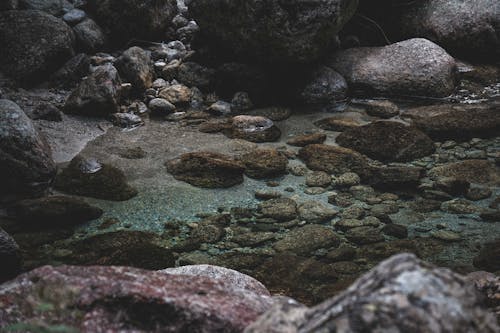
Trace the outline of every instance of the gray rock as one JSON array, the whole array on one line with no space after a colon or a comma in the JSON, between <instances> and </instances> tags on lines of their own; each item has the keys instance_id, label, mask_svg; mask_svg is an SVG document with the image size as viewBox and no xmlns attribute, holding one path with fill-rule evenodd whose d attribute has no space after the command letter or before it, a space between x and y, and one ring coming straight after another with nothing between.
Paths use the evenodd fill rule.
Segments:
<instances>
[{"instance_id":1,"label":"gray rock","mask_svg":"<svg viewBox=\"0 0 500 333\"><path fill-rule=\"evenodd\" d=\"M422 37L427 38L442 46L452 54L475 60L494 60L500 58L500 3L494 0L459 1L451 0L427 0L413 3L405 11L400 20L400 27L404 36L411 37Z\"/></svg>"},{"instance_id":2,"label":"gray rock","mask_svg":"<svg viewBox=\"0 0 500 333\"><path fill-rule=\"evenodd\" d=\"M82 50L89 53L95 53L102 50L106 46L107 42L107 38L101 28L97 24L93 19L87 18L73 27L78 43Z\"/></svg>"},{"instance_id":3,"label":"gray rock","mask_svg":"<svg viewBox=\"0 0 500 333\"><path fill-rule=\"evenodd\" d=\"M119 103L121 96L121 80L115 67L110 64L106 64L99 67L79 84L72 92L65 103L64 109L65 113L71 113L92 116L104 116L118 112L119 108Z\"/></svg>"},{"instance_id":4,"label":"gray rock","mask_svg":"<svg viewBox=\"0 0 500 333\"><path fill-rule=\"evenodd\" d=\"M320 248L328 248L339 245L339 239L333 230L325 226L312 224L297 228L285 234L284 238L274 244L274 249L279 252L291 252L297 254L308 255Z\"/></svg>"},{"instance_id":5,"label":"gray rock","mask_svg":"<svg viewBox=\"0 0 500 333\"><path fill-rule=\"evenodd\" d=\"M298 214L300 219L305 221L309 223L318 223L327 222L337 215L338 211L318 201L308 201L303 203L298 206Z\"/></svg>"},{"instance_id":6,"label":"gray rock","mask_svg":"<svg viewBox=\"0 0 500 333\"><path fill-rule=\"evenodd\" d=\"M149 102L148 106L152 113L158 115L167 115L175 111L176 107L171 103L165 99L161 98L154 98Z\"/></svg>"},{"instance_id":7,"label":"gray rock","mask_svg":"<svg viewBox=\"0 0 500 333\"><path fill-rule=\"evenodd\" d=\"M225 55L233 55L238 58L260 62L285 63L312 62L318 59L331 46L335 36L355 12L358 2L354 0L312 0L304 4L300 2L284 3L274 0L269 1L255 0L237 0L233 1L219 0L197 0L190 3L189 7L190 13L200 26L200 40L210 45L216 51Z\"/></svg>"},{"instance_id":8,"label":"gray rock","mask_svg":"<svg viewBox=\"0 0 500 333\"><path fill-rule=\"evenodd\" d=\"M139 47L131 47L123 52L121 56L116 60L115 65L123 79L131 83L136 91L141 92L151 87L154 79L154 71L152 65L152 61L150 53L145 51Z\"/></svg>"},{"instance_id":9,"label":"gray rock","mask_svg":"<svg viewBox=\"0 0 500 333\"><path fill-rule=\"evenodd\" d=\"M294 200L287 198L276 198L278 199L273 199L263 202L258 206L261 212L265 217L269 217L281 221L288 221L294 219L297 215L297 204Z\"/></svg>"},{"instance_id":10,"label":"gray rock","mask_svg":"<svg viewBox=\"0 0 500 333\"><path fill-rule=\"evenodd\" d=\"M338 101L345 100L348 88L347 83L341 75L329 67L323 66L313 72L309 81L301 93L301 98L306 104L319 105L331 105Z\"/></svg>"},{"instance_id":11,"label":"gray rock","mask_svg":"<svg viewBox=\"0 0 500 333\"><path fill-rule=\"evenodd\" d=\"M21 255L19 247L13 238L8 234L0 227L0 260L2 269L0 271L0 283L15 277L21 270Z\"/></svg>"},{"instance_id":12,"label":"gray rock","mask_svg":"<svg viewBox=\"0 0 500 333\"><path fill-rule=\"evenodd\" d=\"M0 12L0 55L0 70L24 84L31 85L47 79L47 76L58 68L73 55L73 47L75 39L73 31L65 22L51 15L40 11L25 10L23 11L10 11Z\"/></svg>"},{"instance_id":13,"label":"gray rock","mask_svg":"<svg viewBox=\"0 0 500 333\"><path fill-rule=\"evenodd\" d=\"M329 61L329 65L343 76L347 81L351 90L356 93L379 95L403 95L443 97L451 94L455 87L455 80L456 64L454 59L443 49L437 45L425 39L412 39L381 47L366 47L356 48L340 51L332 55Z\"/></svg>"},{"instance_id":14,"label":"gray rock","mask_svg":"<svg viewBox=\"0 0 500 333\"><path fill-rule=\"evenodd\" d=\"M58 70L51 76L50 81L58 86L70 87L81 80L81 78L85 76L89 73L90 63L90 59L85 53L80 53L69 60Z\"/></svg>"},{"instance_id":15,"label":"gray rock","mask_svg":"<svg viewBox=\"0 0 500 333\"><path fill-rule=\"evenodd\" d=\"M177 72L176 79L180 82L190 87L197 87L201 89L206 88L210 85L213 76L215 71L214 70L198 64L193 62L184 62L178 67Z\"/></svg>"},{"instance_id":16,"label":"gray rock","mask_svg":"<svg viewBox=\"0 0 500 333\"><path fill-rule=\"evenodd\" d=\"M36 10L42 11L47 13L51 15L57 16L63 13L64 7L64 0L19 0L19 9Z\"/></svg>"},{"instance_id":17,"label":"gray rock","mask_svg":"<svg viewBox=\"0 0 500 333\"><path fill-rule=\"evenodd\" d=\"M17 0L5 0L0 3L0 11L9 10L13 10L18 9L19 1Z\"/></svg>"},{"instance_id":18,"label":"gray rock","mask_svg":"<svg viewBox=\"0 0 500 333\"><path fill-rule=\"evenodd\" d=\"M47 189L55 176L56 170L56 166L53 160L50 148L43 138L35 128L31 121L25 114L18 105L9 100L0 100L0 183L2 184L0 194L5 195L19 194L22 195L39 195Z\"/></svg>"},{"instance_id":19,"label":"gray rock","mask_svg":"<svg viewBox=\"0 0 500 333\"><path fill-rule=\"evenodd\" d=\"M74 25L84 20L87 16L86 12L80 9L72 9L63 15L62 19L67 23L70 25Z\"/></svg>"}]
</instances>

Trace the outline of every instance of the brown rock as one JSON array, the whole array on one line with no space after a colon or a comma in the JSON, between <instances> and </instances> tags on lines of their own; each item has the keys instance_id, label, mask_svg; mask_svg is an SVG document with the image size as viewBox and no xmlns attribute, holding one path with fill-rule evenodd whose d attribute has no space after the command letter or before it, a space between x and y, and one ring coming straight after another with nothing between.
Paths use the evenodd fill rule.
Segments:
<instances>
[{"instance_id":1,"label":"brown rock","mask_svg":"<svg viewBox=\"0 0 500 333\"><path fill-rule=\"evenodd\" d=\"M287 141L287 144L294 146L302 147L306 146L310 144L321 144L325 141L327 137L325 134L321 133L312 133L314 134L309 134L299 135L292 138Z\"/></svg>"},{"instance_id":2,"label":"brown rock","mask_svg":"<svg viewBox=\"0 0 500 333\"><path fill-rule=\"evenodd\" d=\"M323 171L334 174L340 174L352 171L360 175L366 175L368 171L368 164L365 158L360 154L352 150L345 148L320 144L313 144L302 148L299 152L299 158L303 160L310 169L318 171Z\"/></svg>"},{"instance_id":3,"label":"brown rock","mask_svg":"<svg viewBox=\"0 0 500 333\"><path fill-rule=\"evenodd\" d=\"M257 149L241 156L240 159L246 167L245 172L246 175L252 178L260 179L265 178L270 178L280 176L286 173L288 163L288 159L281 153L274 149Z\"/></svg>"}]
</instances>

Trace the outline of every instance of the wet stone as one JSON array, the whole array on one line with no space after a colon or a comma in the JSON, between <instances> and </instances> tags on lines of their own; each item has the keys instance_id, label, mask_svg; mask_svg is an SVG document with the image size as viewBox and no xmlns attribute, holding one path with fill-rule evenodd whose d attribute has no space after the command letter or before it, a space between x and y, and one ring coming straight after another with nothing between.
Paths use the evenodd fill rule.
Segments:
<instances>
[{"instance_id":1,"label":"wet stone","mask_svg":"<svg viewBox=\"0 0 500 333\"><path fill-rule=\"evenodd\" d=\"M287 198L278 198L262 202L259 206L261 212L265 217L269 217L281 221L286 221L294 219L297 215L297 204L294 200Z\"/></svg>"},{"instance_id":2,"label":"wet stone","mask_svg":"<svg viewBox=\"0 0 500 333\"><path fill-rule=\"evenodd\" d=\"M433 237L440 240L449 242L453 242L462 240L462 239L461 235L455 232L447 230L436 230L438 231L434 231L431 233L432 237Z\"/></svg>"},{"instance_id":3,"label":"wet stone","mask_svg":"<svg viewBox=\"0 0 500 333\"><path fill-rule=\"evenodd\" d=\"M296 136L292 138L287 141L287 144L294 146L300 147L304 147L310 144L321 144L325 141L327 137L326 134L320 133L314 133L312 134L305 134Z\"/></svg>"},{"instance_id":4,"label":"wet stone","mask_svg":"<svg viewBox=\"0 0 500 333\"><path fill-rule=\"evenodd\" d=\"M321 171L316 171L307 175L306 180L306 185L310 187L327 187L331 184L332 180L330 175L328 173Z\"/></svg>"},{"instance_id":5,"label":"wet stone","mask_svg":"<svg viewBox=\"0 0 500 333\"><path fill-rule=\"evenodd\" d=\"M350 241L354 243L359 245L375 243L379 242L384 241L384 238L378 229L371 227L367 226L358 227L354 228L348 230L345 236Z\"/></svg>"},{"instance_id":6,"label":"wet stone","mask_svg":"<svg viewBox=\"0 0 500 333\"><path fill-rule=\"evenodd\" d=\"M339 244L339 240L334 231L327 227L313 224L311 225L307 225L303 227L297 228L287 233L282 240L278 241L274 246L274 249L279 252L292 252L298 254L309 254L320 248L328 248L336 246Z\"/></svg>"},{"instance_id":7,"label":"wet stone","mask_svg":"<svg viewBox=\"0 0 500 333\"><path fill-rule=\"evenodd\" d=\"M298 214L300 219L305 221L309 223L320 223L325 222L331 219L338 214L338 211L318 201L308 201L298 206Z\"/></svg>"}]
</instances>

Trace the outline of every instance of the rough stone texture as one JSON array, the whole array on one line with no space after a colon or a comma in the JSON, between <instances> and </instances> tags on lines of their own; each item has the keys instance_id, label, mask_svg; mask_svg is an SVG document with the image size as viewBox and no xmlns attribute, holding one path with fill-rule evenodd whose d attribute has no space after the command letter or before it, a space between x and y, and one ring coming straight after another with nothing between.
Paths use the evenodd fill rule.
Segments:
<instances>
[{"instance_id":1,"label":"rough stone texture","mask_svg":"<svg viewBox=\"0 0 500 333\"><path fill-rule=\"evenodd\" d=\"M232 126L230 130L224 131L224 134L231 138L241 139L257 143L278 141L281 135L280 129L274 125L273 121L268 118L261 116L256 116L240 115L232 118Z\"/></svg>"},{"instance_id":2,"label":"rough stone texture","mask_svg":"<svg viewBox=\"0 0 500 333\"><path fill-rule=\"evenodd\" d=\"M16 193L22 195L36 195L40 194L48 188L56 173L56 165L52 158L51 150L40 134L38 133L33 124L20 107L12 101L0 99L0 180L1 186L0 195L10 195Z\"/></svg>"},{"instance_id":3,"label":"rough stone texture","mask_svg":"<svg viewBox=\"0 0 500 333\"><path fill-rule=\"evenodd\" d=\"M318 171L324 171L333 174L340 174L352 171L361 175L367 174L368 170L368 164L365 158L360 154L352 150L345 148L320 144L313 144L302 148L299 152L299 156L306 164L310 169Z\"/></svg>"},{"instance_id":4,"label":"rough stone texture","mask_svg":"<svg viewBox=\"0 0 500 333\"><path fill-rule=\"evenodd\" d=\"M274 149L257 149L253 151L245 154L240 157L240 159L244 164L246 168L244 173L249 177L258 179L275 177L285 175L288 163L288 159L281 153Z\"/></svg>"},{"instance_id":5,"label":"rough stone texture","mask_svg":"<svg viewBox=\"0 0 500 333\"><path fill-rule=\"evenodd\" d=\"M314 134L309 134L299 135L292 138L287 141L287 144L294 146L300 147L304 147L310 144L321 144L325 141L327 137L326 134L320 133L312 133Z\"/></svg>"},{"instance_id":6,"label":"rough stone texture","mask_svg":"<svg viewBox=\"0 0 500 333\"><path fill-rule=\"evenodd\" d=\"M276 198L278 199L273 199L263 202L258 206L263 215L267 217L273 218L280 221L286 221L294 219L297 215L297 204L294 200L287 198Z\"/></svg>"},{"instance_id":7,"label":"rough stone texture","mask_svg":"<svg viewBox=\"0 0 500 333\"><path fill-rule=\"evenodd\" d=\"M482 271L475 272L469 273L466 277L469 282L472 283L482 296L486 299L486 304L496 315L500 322L500 276L488 272Z\"/></svg>"},{"instance_id":8,"label":"rough stone texture","mask_svg":"<svg viewBox=\"0 0 500 333\"><path fill-rule=\"evenodd\" d=\"M176 179L184 181L195 186L209 188L224 188L233 186L243 182L243 173L246 167L240 162L235 160L228 156L216 153L206 152L195 152L184 154L177 158L166 163L167 169Z\"/></svg>"},{"instance_id":9,"label":"rough stone texture","mask_svg":"<svg viewBox=\"0 0 500 333\"><path fill-rule=\"evenodd\" d=\"M345 131L336 138L336 142L340 145L357 151L371 158L386 162L406 162L432 154L435 150L434 142L425 134L416 128L398 122L390 121L379 121Z\"/></svg>"},{"instance_id":10,"label":"rough stone texture","mask_svg":"<svg viewBox=\"0 0 500 333\"><path fill-rule=\"evenodd\" d=\"M493 272L500 271L500 264L498 260L500 253L500 239L496 240L485 244L484 245L479 254L474 258L473 262L475 267L488 271Z\"/></svg>"},{"instance_id":11,"label":"rough stone texture","mask_svg":"<svg viewBox=\"0 0 500 333\"><path fill-rule=\"evenodd\" d=\"M86 160L80 156L77 156L71 160L69 165L58 174L54 183L55 188L63 192L76 195L87 196L105 200L124 201L129 199L137 195L137 190L129 185L123 171L110 165L104 164L95 172L86 172L81 165L86 164Z\"/></svg>"},{"instance_id":12,"label":"rough stone texture","mask_svg":"<svg viewBox=\"0 0 500 333\"><path fill-rule=\"evenodd\" d=\"M324 130L339 132L342 132L353 128L357 128L363 124L359 121L354 119L344 118L340 118L336 116L321 119L314 122L315 125Z\"/></svg>"},{"instance_id":13,"label":"rough stone texture","mask_svg":"<svg viewBox=\"0 0 500 333\"><path fill-rule=\"evenodd\" d=\"M434 179L441 177L452 177L461 180L465 180L471 183L485 184L500 185L500 168L491 161L483 160L467 160L463 161L451 163L433 168L428 172L428 176Z\"/></svg>"},{"instance_id":14,"label":"rough stone texture","mask_svg":"<svg viewBox=\"0 0 500 333\"><path fill-rule=\"evenodd\" d=\"M0 261L1 265L0 276L0 283L16 276L21 270L21 256L20 252L19 247L13 238L8 234L0 227Z\"/></svg>"},{"instance_id":15,"label":"rough stone texture","mask_svg":"<svg viewBox=\"0 0 500 333\"><path fill-rule=\"evenodd\" d=\"M95 16L97 21L103 28L112 43L122 45L135 38L150 41L160 40L164 39L167 30L171 23L171 21L177 12L176 4L176 0L89 0L88 5L90 10Z\"/></svg>"},{"instance_id":16,"label":"rough stone texture","mask_svg":"<svg viewBox=\"0 0 500 333\"><path fill-rule=\"evenodd\" d=\"M171 332L240 332L272 305L272 297L249 291L219 280L206 277L177 275L125 267L113 267L45 266L20 276L14 280L0 287L0 298L3 304L0 310L0 328L5 328L14 323L34 323L43 316L52 324L64 325L82 332L119 331L150 332L154 331ZM49 310L42 312L35 307L48 304Z\"/></svg>"},{"instance_id":17,"label":"rough stone texture","mask_svg":"<svg viewBox=\"0 0 500 333\"><path fill-rule=\"evenodd\" d=\"M219 280L223 283L227 284L232 288L238 288L261 295L266 295L270 296L270 293L264 285L255 279L249 276L234 270L222 267L210 265L189 265L173 268L168 268L160 271L165 273L177 275L194 276L201 276L216 280Z\"/></svg>"},{"instance_id":18,"label":"rough stone texture","mask_svg":"<svg viewBox=\"0 0 500 333\"><path fill-rule=\"evenodd\" d=\"M230 54L240 59L261 62L283 63L312 62L318 59L331 45L336 34L355 12L358 0L314 0L305 2L296 0L284 2L275 0L266 1L260 0L236 0L232 1L222 0L197 0L190 3L190 12L200 27L200 40L210 45L217 53L225 55Z\"/></svg>"},{"instance_id":19,"label":"rough stone texture","mask_svg":"<svg viewBox=\"0 0 500 333\"><path fill-rule=\"evenodd\" d=\"M146 89L151 87L154 79L154 74L151 57L149 53L138 47L131 47L123 52L115 64L120 73L121 77L128 82L132 83L133 87L138 91L143 91Z\"/></svg>"},{"instance_id":20,"label":"rough stone texture","mask_svg":"<svg viewBox=\"0 0 500 333\"><path fill-rule=\"evenodd\" d=\"M346 97L348 88L347 83L341 75L329 67L323 66L314 71L311 75L310 80L302 91L301 94L301 98L305 104L320 105L325 105L332 104L338 101L344 100Z\"/></svg>"},{"instance_id":21,"label":"rough stone texture","mask_svg":"<svg viewBox=\"0 0 500 333\"><path fill-rule=\"evenodd\" d=\"M495 105L465 105L449 104L419 107L410 109L403 113L403 117L407 118L417 127L436 140L447 140L451 139L455 140L464 141L474 138L479 138L495 136L500 132L500 102Z\"/></svg>"},{"instance_id":22,"label":"rough stone texture","mask_svg":"<svg viewBox=\"0 0 500 333\"><path fill-rule=\"evenodd\" d=\"M285 234L284 238L274 244L274 249L279 252L291 252L304 255L310 254L320 248L329 248L333 246L337 246L339 243L339 238L332 229L324 226L311 224L300 228L295 229Z\"/></svg>"},{"instance_id":23,"label":"rough stone texture","mask_svg":"<svg viewBox=\"0 0 500 333\"><path fill-rule=\"evenodd\" d=\"M305 221L309 223L319 223L326 222L331 219L338 214L338 211L318 201L308 201L299 205L298 210L298 214L300 219Z\"/></svg>"},{"instance_id":24,"label":"rough stone texture","mask_svg":"<svg viewBox=\"0 0 500 333\"><path fill-rule=\"evenodd\" d=\"M500 329L494 315L486 310L474 287L464 277L444 268L436 268L431 265L421 261L411 254L400 254L383 262L360 278L343 293L317 306L305 310L299 307L295 312L286 311L284 315L280 310L272 309L274 317L264 314L244 332L271 332L278 333L299 332L303 333L312 332L440 332L496 332Z\"/></svg>"},{"instance_id":25,"label":"rough stone texture","mask_svg":"<svg viewBox=\"0 0 500 333\"><path fill-rule=\"evenodd\" d=\"M79 84L72 92L65 103L64 112L92 116L105 116L119 112L120 90L121 81L118 72L114 66L110 64L100 66Z\"/></svg>"},{"instance_id":26,"label":"rough stone texture","mask_svg":"<svg viewBox=\"0 0 500 333\"><path fill-rule=\"evenodd\" d=\"M368 173L363 177L363 181L375 187L388 188L395 188L404 190L406 189L410 189L418 185L420 179L424 173L422 168L405 165L398 166L371 166Z\"/></svg>"},{"instance_id":27,"label":"rough stone texture","mask_svg":"<svg viewBox=\"0 0 500 333\"><path fill-rule=\"evenodd\" d=\"M57 16L63 13L64 6L63 4L63 0L19 0L19 9L27 10L37 10L45 12L52 15Z\"/></svg>"},{"instance_id":28,"label":"rough stone texture","mask_svg":"<svg viewBox=\"0 0 500 333\"><path fill-rule=\"evenodd\" d=\"M433 43L425 39L412 39L381 47L364 47L347 49L333 54L329 61L329 65L343 76L347 81L352 92L356 93L378 95L402 95L443 97L451 94L455 87L455 78L456 66L454 58L447 54L445 50Z\"/></svg>"},{"instance_id":29,"label":"rough stone texture","mask_svg":"<svg viewBox=\"0 0 500 333\"><path fill-rule=\"evenodd\" d=\"M94 20L87 18L73 27L76 37L80 47L86 52L91 54L100 51L104 48L107 43L107 38L101 28L97 24Z\"/></svg>"},{"instance_id":30,"label":"rough stone texture","mask_svg":"<svg viewBox=\"0 0 500 333\"><path fill-rule=\"evenodd\" d=\"M54 71L73 55L74 34L70 27L62 20L41 11L26 10L24 11L8 11L0 12L0 55L0 69L10 76L24 84L32 85L45 79Z\"/></svg>"},{"instance_id":31,"label":"rough stone texture","mask_svg":"<svg viewBox=\"0 0 500 333\"><path fill-rule=\"evenodd\" d=\"M24 225L42 229L57 226L68 226L75 225L95 219L99 218L103 213L101 209L90 205L80 199L62 196L52 196L36 199L28 199L17 202L8 208L8 212L17 220Z\"/></svg>"},{"instance_id":32,"label":"rough stone texture","mask_svg":"<svg viewBox=\"0 0 500 333\"><path fill-rule=\"evenodd\" d=\"M430 39L440 45L454 55L461 56L472 59L495 60L500 57L500 3L494 0L459 1L453 0L426 0L412 3L400 18L400 27L404 36L411 37L422 37Z\"/></svg>"}]
</instances>

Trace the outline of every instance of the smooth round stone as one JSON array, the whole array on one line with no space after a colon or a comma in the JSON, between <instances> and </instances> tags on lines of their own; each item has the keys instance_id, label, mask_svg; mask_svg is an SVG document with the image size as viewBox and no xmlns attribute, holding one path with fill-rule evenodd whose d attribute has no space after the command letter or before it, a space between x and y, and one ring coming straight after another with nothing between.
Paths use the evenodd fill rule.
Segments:
<instances>
[{"instance_id":1,"label":"smooth round stone","mask_svg":"<svg viewBox=\"0 0 500 333\"><path fill-rule=\"evenodd\" d=\"M450 242L459 241L463 238L457 233L452 231L446 230L439 230L431 233L432 237L436 238L437 239Z\"/></svg>"},{"instance_id":2,"label":"smooth round stone","mask_svg":"<svg viewBox=\"0 0 500 333\"><path fill-rule=\"evenodd\" d=\"M62 17L64 21L70 25L75 25L80 22L84 20L87 16L85 12L85 11L78 9L73 9L69 11Z\"/></svg>"}]
</instances>

